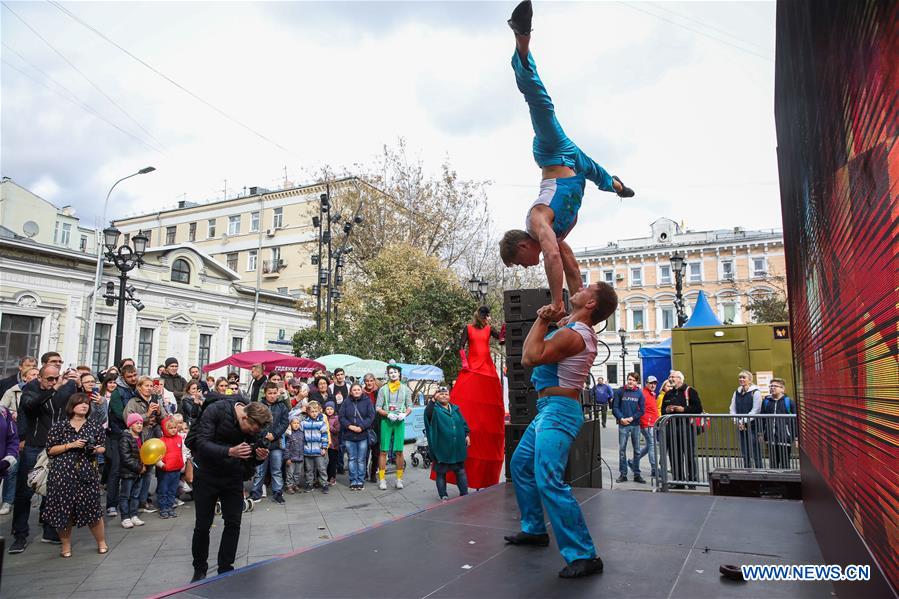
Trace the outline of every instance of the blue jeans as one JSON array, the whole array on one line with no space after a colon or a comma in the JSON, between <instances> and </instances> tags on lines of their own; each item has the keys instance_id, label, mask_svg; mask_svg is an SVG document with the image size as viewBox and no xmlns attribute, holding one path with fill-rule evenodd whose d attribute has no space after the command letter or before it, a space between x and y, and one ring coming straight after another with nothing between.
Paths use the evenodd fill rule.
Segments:
<instances>
[{"instance_id":1,"label":"blue jeans","mask_svg":"<svg viewBox=\"0 0 899 599\"><path fill-rule=\"evenodd\" d=\"M180 471L159 471L157 482L157 492L159 509L161 513L171 512L173 510L178 489L180 482Z\"/></svg>"},{"instance_id":2,"label":"blue jeans","mask_svg":"<svg viewBox=\"0 0 899 599\"><path fill-rule=\"evenodd\" d=\"M119 444L120 434L114 436L110 434L106 438L106 460L104 466L107 472L106 482L107 486L106 495L106 508L117 508L119 504L119 467L120 463Z\"/></svg>"},{"instance_id":3,"label":"blue jeans","mask_svg":"<svg viewBox=\"0 0 899 599\"><path fill-rule=\"evenodd\" d=\"M122 520L129 519L137 515L140 494L142 483L144 479L149 480L149 474L146 473L138 478L120 479L119 502L119 514Z\"/></svg>"},{"instance_id":4,"label":"blue jeans","mask_svg":"<svg viewBox=\"0 0 899 599\"><path fill-rule=\"evenodd\" d=\"M139 489L139 501L140 505L144 505L147 503L149 496L149 492L151 481L151 476L155 470L155 466L148 466L147 471L141 478L141 483Z\"/></svg>"},{"instance_id":5,"label":"blue jeans","mask_svg":"<svg viewBox=\"0 0 899 599\"><path fill-rule=\"evenodd\" d=\"M579 506L571 492L571 487L563 481L563 474L566 466L571 445L583 424L583 415L579 402L566 397L549 396L538 399L538 412L519 442L510 462L510 469L521 517L521 530L529 534L545 534L547 530L543 512L544 507L552 525L562 557L569 563L575 560L596 557L596 551Z\"/></svg>"},{"instance_id":6,"label":"blue jeans","mask_svg":"<svg viewBox=\"0 0 899 599\"><path fill-rule=\"evenodd\" d=\"M8 470L3 479L3 484L2 503L14 504L13 503L15 499L16 489L17 473L19 468L19 464L18 462Z\"/></svg>"},{"instance_id":7,"label":"blue jeans","mask_svg":"<svg viewBox=\"0 0 899 599\"><path fill-rule=\"evenodd\" d=\"M350 440L345 441L346 450L349 456L349 480L351 485L360 485L364 484L366 472L366 466L365 461L368 449L368 438L356 441Z\"/></svg>"},{"instance_id":8,"label":"blue jeans","mask_svg":"<svg viewBox=\"0 0 899 599\"><path fill-rule=\"evenodd\" d=\"M651 477L657 477L656 463L656 447L653 427L640 428L641 434L645 442L645 447L642 448L639 453L639 459L641 459L648 454L650 458ZM639 473L639 466L637 469L637 473Z\"/></svg>"},{"instance_id":9,"label":"blue jeans","mask_svg":"<svg viewBox=\"0 0 899 599\"><path fill-rule=\"evenodd\" d=\"M452 471L455 475L460 496L464 496L468 494L467 475L464 469L464 462L454 463L455 464L445 463L436 463L434 468L435 472L435 480L439 496L442 498L447 497L446 480L446 473Z\"/></svg>"},{"instance_id":10,"label":"blue jeans","mask_svg":"<svg viewBox=\"0 0 899 599\"><path fill-rule=\"evenodd\" d=\"M283 456L283 449L270 449L268 457L266 460L257 466L252 492L256 496L261 496L265 478L266 471L270 469L271 475L271 486L273 493L278 494L282 492L283 486L282 468Z\"/></svg>"},{"instance_id":11,"label":"blue jeans","mask_svg":"<svg viewBox=\"0 0 899 599\"><path fill-rule=\"evenodd\" d=\"M13 509L12 536L17 539L27 539L30 531L28 522L31 508L31 501L34 493L27 483L27 474L34 466L40 453L45 449L40 447L26 445L19 456L19 471L24 474L16 478L16 490ZM44 523L43 528L43 537L49 539L57 539L58 535L55 529ZM41 498L39 512L43 512L46 498Z\"/></svg>"},{"instance_id":12,"label":"blue jeans","mask_svg":"<svg viewBox=\"0 0 899 599\"><path fill-rule=\"evenodd\" d=\"M761 446L755 426L751 423L745 424L746 430L740 431L738 429L741 453L743 460L743 464L745 468L763 468Z\"/></svg>"},{"instance_id":13,"label":"blue jeans","mask_svg":"<svg viewBox=\"0 0 899 599\"><path fill-rule=\"evenodd\" d=\"M619 425L618 431L619 449L619 469L620 475L626 477L628 472L628 466L630 466L635 476L640 476L640 469L639 465L640 457L640 448L639 443L640 427L638 422L627 426ZM628 440L631 440L633 448L633 462L627 461L626 452Z\"/></svg>"},{"instance_id":14,"label":"blue jeans","mask_svg":"<svg viewBox=\"0 0 899 599\"><path fill-rule=\"evenodd\" d=\"M534 131L533 150L534 159L540 167L558 165L563 165L573 169L579 175L583 175L595 183L601 190L614 192L611 175L582 151L568 138L557 119L553 103L543 83L537 73L535 63L531 54L527 56L528 64L524 65L519 54L516 50L511 61L518 88L527 102Z\"/></svg>"}]
</instances>

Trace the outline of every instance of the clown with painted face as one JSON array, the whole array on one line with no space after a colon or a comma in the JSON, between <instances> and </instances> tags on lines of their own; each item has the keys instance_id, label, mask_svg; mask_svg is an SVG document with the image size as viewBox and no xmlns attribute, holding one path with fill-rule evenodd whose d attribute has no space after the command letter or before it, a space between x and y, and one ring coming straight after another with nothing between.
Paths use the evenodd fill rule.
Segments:
<instances>
[{"instance_id":1,"label":"clown with painted face","mask_svg":"<svg viewBox=\"0 0 899 599\"><path fill-rule=\"evenodd\" d=\"M412 413L412 398L410 389L401 383L401 369L398 365L391 363L387 368L387 374L388 382L379 389L376 405L376 410L382 417L380 433L380 449L378 477L378 489L387 490L386 475L386 465L388 453L392 448L396 455L396 489L403 489L402 481L404 464L403 449L405 437L405 418Z\"/></svg>"}]
</instances>

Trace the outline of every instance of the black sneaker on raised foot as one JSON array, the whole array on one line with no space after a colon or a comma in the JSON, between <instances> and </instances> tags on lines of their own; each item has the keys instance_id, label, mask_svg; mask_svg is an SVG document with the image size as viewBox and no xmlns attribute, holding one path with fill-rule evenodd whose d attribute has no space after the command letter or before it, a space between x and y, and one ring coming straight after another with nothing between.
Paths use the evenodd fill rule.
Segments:
<instances>
[{"instance_id":1,"label":"black sneaker on raised foot","mask_svg":"<svg viewBox=\"0 0 899 599\"><path fill-rule=\"evenodd\" d=\"M10 546L8 550L8 554L16 554L24 552L24 551L27 546L27 539L23 538L16 538Z\"/></svg>"},{"instance_id":2,"label":"black sneaker on raised foot","mask_svg":"<svg viewBox=\"0 0 899 599\"><path fill-rule=\"evenodd\" d=\"M516 35L529 35L532 30L531 26L533 14L532 4L530 0L524 0L517 5L507 23Z\"/></svg>"},{"instance_id":3,"label":"black sneaker on raised foot","mask_svg":"<svg viewBox=\"0 0 899 599\"><path fill-rule=\"evenodd\" d=\"M626 475L621 475L614 481L617 483L624 483L628 482L628 480Z\"/></svg>"},{"instance_id":4,"label":"black sneaker on raised foot","mask_svg":"<svg viewBox=\"0 0 899 599\"><path fill-rule=\"evenodd\" d=\"M204 570L194 570L194 572L190 582L193 583L197 582L206 578L207 572Z\"/></svg>"},{"instance_id":5,"label":"black sneaker on raised foot","mask_svg":"<svg viewBox=\"0 0 899 599\"><path fill-rule=\"evenodd\" d=\"M624 198L629 198L634 196L635 194L634 190L630 188L623 183L620 178L616 176L612 176L612 179L620 184L622 188L620 191L615 192L619 197Z\"/></svg>"},{"instance_id":6,"label":"black sneaker on raised foot","mask_svg":"<svg viewBox=\"0 0 899 599\"><path fill-rule=\"evenodd\" d=\"M559 571L559 577L564 578L573 578L584 577L603 572L603 561L598 557L590 559L582 559L576 560L569 564Z\"/></svg>"},{"instance_id":7,"label":"black sneaker on raised foot","mask_svg":"<svg viewBox=\"0 0 899 599\"><path fill-rule=\"evenodd\" d=\"M503 537L507 544L518 545L531 545L545 547L549 545L549 538L548 534L531 534L523 532L518 532L517 534Z\"/></svg>"},{"instance_id":8,"label":"black sneaker on raised foot","mask_svg":"<svg viewBox=\"0 0 899 599\"><path fill-rule=\"evenodd\" d=\"M646 480L640 476L635 476L632 480L636 483L642 484L646 484Z\"/></svg>"}]
</instances>

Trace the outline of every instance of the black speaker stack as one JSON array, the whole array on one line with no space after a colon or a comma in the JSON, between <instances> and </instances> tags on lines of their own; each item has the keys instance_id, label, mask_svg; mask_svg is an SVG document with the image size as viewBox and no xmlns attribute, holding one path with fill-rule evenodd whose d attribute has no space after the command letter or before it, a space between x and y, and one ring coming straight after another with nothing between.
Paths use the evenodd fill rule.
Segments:
<instances>
[{"instance_id":1,"label":"black speaker stack","mask_svg":"<svg viewBox=\"0 0 899 599\"><path fill-rule=\"evenodd\" d=\"M532 370L521 363L525 339L536 319L536 311L543 306L552 303L549 289L530 289L508 290L504 292L504 315L506 326L505 343L510 423L506 425L505 438L506 473L510 481L509 461L521 437L537 413L537 393L531 382ZM572 446L564 476L564 480L573 486L586 487L602 487L598 456L600 450L598 421L591 419L585 421L584 425ZM568 292L564 291L564 302L568 308Z\"/></svg>"}]
</instances>

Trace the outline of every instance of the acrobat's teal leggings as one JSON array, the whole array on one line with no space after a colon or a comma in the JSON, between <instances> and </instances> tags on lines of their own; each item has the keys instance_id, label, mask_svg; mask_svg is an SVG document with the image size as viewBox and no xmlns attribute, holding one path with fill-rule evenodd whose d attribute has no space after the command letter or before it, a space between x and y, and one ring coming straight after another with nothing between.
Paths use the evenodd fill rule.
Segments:
<instances>
[{"instance_id":1,"label":"acrobat's teal leggings","mask_svg":"<svg viewBox=\"0 0 899 599\"><path fill-rule=\"evenodd\" d=\"M583 415L579 402L563 396L548 396L538 400L538 413L526 430L511 459L510 468L518 505L520 510L522 531L531 534L543 534L547 532L543 512L544 507L549 517L561 554L568 564L577 559L596 558L596 551L579 506L572 493L569 485L563 482L563 474L566 466L571 445L583 424Z\"/></svg>"},{"instance_id":2,"label":"acrobat's teal leggings","mask_svg":"<svg viewBox=\"0 0 899 599\"><path fill-rule=\"evenodd\" d=\"M516 50L511 61L518 88L527 102L535 135L533 142L533 156L539 167L562 165L571 168L578 174L594 182L601 190L614 192L612 179L608 172L583 152L568 138L557 119L552 101L537 72L532 55L528 53L528 64L524 65L519 54Z\"/></svg>"}]
</instances>

